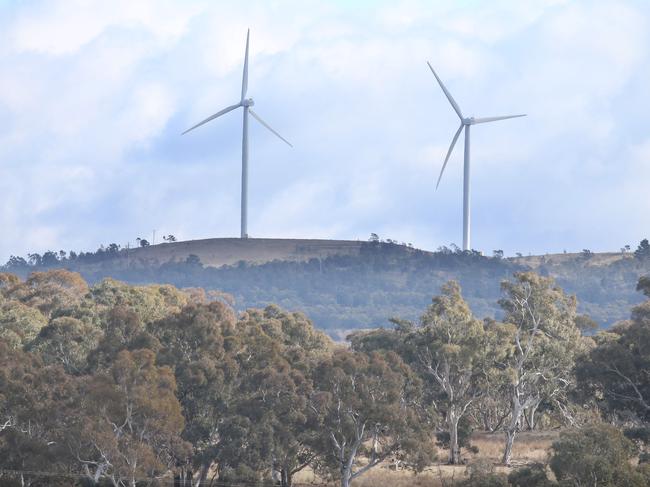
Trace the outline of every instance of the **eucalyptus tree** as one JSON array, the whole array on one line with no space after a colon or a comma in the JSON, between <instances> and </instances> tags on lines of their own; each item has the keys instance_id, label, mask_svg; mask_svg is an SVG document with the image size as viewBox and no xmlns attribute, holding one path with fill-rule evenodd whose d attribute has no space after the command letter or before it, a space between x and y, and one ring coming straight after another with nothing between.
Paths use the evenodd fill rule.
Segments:
<instances>
[{"instance_id":1,"label":"eucalyptus tree","mask_svg":"<svg viewBox=\"0 0 650 487\"><path fill-rule=\"evenodd\" d=\"M491 318L485 318L484 323L485 332L491 337L490 344L494 349L490 354L495 360L488 366L484 367L480 374L482 389L480 397L469 407L468 414L472 419L473 423L480 426L484 431L494 432L500 430L510 415L509 392L510 377L505 366L505 360L510 350L509 328Z\"/></svg>"},{"instance_id":2,"label":"eucalyptus tree","mask_svg":"<svg viewBox=\"0 0 650 487\"><path fill-rule=\"evenodd\" d=\"M53 319L41 329L38 335L26 348L30 351L38 353L46 364L61 364L68 374L80 374L86 371L88 367L88 355L95 350L103 336L102 330L98 327L85 321L69 316L62 316Z\"/></svg>"},{"instance_id":3,"label":"eucalyptus tree","mask_svg":"<svg viewBox=\"0 0 650 487\"><path fill-rule=\"evenodd\" d=\"M341 487L348 487L352 481L393 455L404 455L409 463L417 470L422 468L434 458L431 439L423 427L418 413L417 400L420 393L421 381L395 353L391 352L366 354L362 352L353 352L341 349L322 361L314 371L314 393L311 400L313 409L321 417L320 435L314 447L320 454L320 469L339 480Z\"/></svg>"},{"instance_id":4,"label":"eucalyptus tree","mask_svg":"<svg viewBox=\"0 0 650 487\"><path fill-rule=\"evenodd\" d=\"M485 393L485 377L499 360L504 357L504 348L495 345L499 343L498 334L486 332L483 321L476 318L462 297L460 287L456 282L452 281L443 286L441 295L434 297L433 301L421 319L421 323L408 338L407 343L412 345L416 358L416 367L426 377L430 378L441 392L437 405L444 415L446 427L450 440L449 463L458 465L461 461L458 430L459 421L467 414L469 407Z\"/></svg>"},{"instance_id":5,"label":"eucalyptus tree","mask_svg":"<svg viewBox=\"0 0 650 487\"><path fill-rule=\"evenodd\" d=\"M231 308L221 301L194 302L147 327L158 342L157 362L173 368L178 386L177 394L187 422L182 436L193 444L192 465L197 471L194 481L198 483L208 481L208 474L218 476L219 480L260 481L270 477L273 469L279 471L283 485L290 485L293 474L307 466L315 456L310 446L314 434L313 419L308 402L311 391L311 369L316 360L327 354L332 345L331 340L315 329L309 320L299 313L288 313L273 305L261 310L246 310L238 319Z\"/></svg>"},{"instance_id":6,"label":"eucalyptus tree","mask_svg":"<svg viewBox=\"0 0 650 487\"><path fill-rule=\"evenodd\" d=\"M142 286L134 286L113 279L107 278L90 288L88 295L98 313L107 312L116 307L126 308L135 313L142 324L148 325L169 315L180 311L191 299L190 295L170 285L164 285L154 284Z\"/></svg>"},{"instance_id":7,"label":"eucalyptus tree","mask_svg":"<svg viewBox=\"0 0 650 487\"><path fill-rule=\"evenodd\" d=\"M96 347L88 355L87 360L89 369L94 372L101 370L108 370L120 351L127 350L149 349L155 351L159 348L159 344L146 328L139 315L130 305L117 305L109 309L100 311L101 316L99 329L102 331Z\"/></svg>"},{"instance_id":8,"label":"eucalyptus tree","mask_svg":"<svg viewBox=\"0 0 650 487\"><path fill-rule=\"evenodd\" d=\"M260 429L266 429L268 436L266 459L272 467L282 487L290 487L294 475L314 462L318 454L313 447L315 439L320 433L316 416L309 402L313 390L311 378L312 370L319 360L330 355L334 346L332 340L314 327L313 323L301 313L284 311L274 304L262 309L249 309L240 317L237 330L245 336L245 350L255 358L242 365L241 403L238 408Z\"/></svg>"},{"instance_id":9,"label":"eucalyptus tree","mask_svg":"<svg viewBox=\"0 0 650 487\"><path fill-rule=\"evenodd\" d=\"M4 297L13 290L14 287L20 284L20 278L14 274L6 272L0 272L0 298Z\"/></svg>"},{"instance_id":10,"label":"eucalyptus tree","mask_svg":"<svg viewBox=\"0 0 650 487\"><path fill-rule=\"evenodd\" d=\"M160 344L156 363L172 367L177 385L176 395L182 407L185 420L183 438L193 444L192 466L198 470L196 482L204 482L220 457L225 442L224 435L227 420L234 408L235 394L239 372L239 365L235 356L239 349L236 333L236 317L231 309L219 301L206 304L190 304L173 314L152 324L150 330Z\"/></svg>"},{"instance_id":11,"label":"eucalyptus tree","mask_svg":"<svg viewBox=\"0 0 650 487\"><path fill-rule=\"evenodd\" d=\"M595 336L597 344L580 362L577 369L581 388L590 397L597 398L604 413L608 416L618 416L635 423L639 426L647 428L650 420L650 350L650 299L633 308L630 320L614 327L607 332ZM637 289L643 291L646 296L650 297L650 279L646 277L640 279Z\"/></svg>"},{"instance_id":12,"label":"eucalyptus tree","mask_svg":"<svg viewBox=\"0 0 650 487\"><path fill-rule=\"evenodd\" d=\"M354 348L367 351L384 349L396 352L402 356L420 376L424 386L423 403L444 417L444 428L449 438L449 464L461 464L459 433L459 422L469 414L470 407L485 395L498 373L495 366L504 360L507 348L503 346L503 327L494 326L486 328L483 321L476 318L463 298L458 283L451 281L442 286L441 294L434 298L417 325L404 320L393 319L394 330L378 330L355 334L350 337Z\"/></svg>"},{"instance_id":13,"label":"eucalyptus tree","mask_svg":"<svg viewBox=\"0 0 650 487\"><path fill-rule=\"evenodd\" d=\"M46 366L36 354L11 349L7 344L0 340L0 469L20 471L20 485L29 486L40 479L36 472L43 471L58 473L69 471L75 464L66 447L67 431L71 420L77 416L75 380L65 374L61 366Z\"/></svg>"},{"instance_id":14,"label":"eucalyptus tree","mask_svg":"<svg viewBox=\"0 0 650 487\"><path fill-rule=\"evenodd\" d=\"M245 369L238 392L237 411L238 416L246 419L248 428L243 438L233 438L236 444L246 441L246 448L230 449L231 464L235 466L245 460L249 469L257 472L261 479L268 478L269 474L279 480L282 487L288 487L292 485L294 475L311 464L317 455L312 446L315 436L319 434L317 418L310 409L309 400L312 390L310 378L279 354L274 353L263 366L250 369Z\"/></svg>"},{"instance_id":15,"label":"eucalyptus tree","mask_svg":"<svg viewBox=\"0 0 650 487\"><path fill-rule=\"evenodd\" d=\"M504 312L504 322L509 330L511 352L506 362L509 385L510 418L505 428L506 438L502 462L510 465L513 444L523 415L528 409L532 415L544 399L561 407L566 392L573 382L572 372L576 355L581 349L580 331L576 326L576 298L566 294L554 282L552 278L543 277L531 272L516 273L513 280L502 282L503 297L499 302Z\"/></svg>"},{"instance_id":16,"label":"eucalyptus tree","mask_svg":"<svg viewBox=\"0 0 650 487\"><path fill-rule=\"evenodd\" d=\"M89 478L95 479L106 478L116 487L135 487L140 479L153 479L165 475L178 459L187 456L189 447L180 437L184 424L181 406L176 397L176 384L172 370L168 367L155 365L155 354L150 350L143 349L130 352L125 350L118 353L109 371L85 377L80 388L79 402L80 410L76 432L71 442L74 453Z\"/></svg>"},{"instance_id":17,"label":"eucalyptus tree","mask_svg":"<svg viewBox=\"0 0 650 487\"><path fill-rule=\"evenodd\" d=\"M290 354L292 360L297 360L297 362L312 361L330 353L333 347L333 342L326 334L316 328L312 322L303 313L286 311L275 305L270 305L262 309L249 309L242 315L241 322L256 323L265 334L278 343L284 353Z\"/></svg>"},{"instance_id":18,"label":"eucalyptus tree","mask_svg":"<svg viewBox=\"0 0 650 487\"><path fill-rule=\"evenodd\" d=\"M87 294L89 289L87 284L80 274L61 269L42 272L32 272L24 282L16 283L6 290L5 297L19 301L31 307L36 308L49 318L53 312L71 308L79 304Z\"/></svg>"},{"instance_id":19,"label":"eucalyptus tree","mask_svg":"<svg viewBox=\"0 0 650 487\"><path fill-rule=\"evenodd\" d=\"M5 299L0 301L0 339L15 349L19 349L24 347L34 340L41 330L47 323L47 318L37 309L14 299Z\"/></svg>"}]
</instances>

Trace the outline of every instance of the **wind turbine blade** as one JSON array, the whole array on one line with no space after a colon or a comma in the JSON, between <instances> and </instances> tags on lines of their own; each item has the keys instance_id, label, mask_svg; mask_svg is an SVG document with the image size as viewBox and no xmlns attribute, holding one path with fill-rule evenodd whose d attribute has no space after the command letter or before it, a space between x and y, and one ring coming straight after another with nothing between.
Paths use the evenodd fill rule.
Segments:
<instances>
[{"instance_id":1,"label":"wind turbine blade","mask_svg":"<svg viewBox=\"0 0 650 487\"><path fill-rule=\"evenodd\" d=\"M182 135L183 135L210 121L235 109L240 107L242 103L238 103L238 104L230 106L220 111L209 117L197 124L183 132Z\"/></svg>"},{"instance_id":2,"label":"wind turbine blade","mask_svg":"<svg viewBox=\"0 0 650 487\"><path fill-rule=\"evenodd\" d=\"M475 124L485 123L497 121L514 118L523 117L527 115L525 114L517 114L519 115L499 116L495 117L491 117L477 118L473 119L472 123Z\"/></svg>"},{"instance_id":3,"label":"wind turbine blade","mask_svg":"<svg viewBox=\"0 0 650 487\"><path fill-rule=\"evenodd\" d=\"M427 60L427 64L437 80L441 88L448 99L453 108L461 120L463 119L463 116L459 106L456 102L439 77L429 62Z\"/></svg>"},{"instance_id":4,"label":"wind turbine blade","mask_svg":"<svg viewBox=\"0 0 650 487\"><path fill-rule=\"evenodd\" d=\"M441 180L441 179L449 159L455 145L464 126L462 123L459 128L455 134L453 138L447 154L442 167L436 186L437 190Z\"/></svg>"},{"instance_id":5,"label":"wind turbine blade","mask_svg":"<svg viewBox=\"0 0 650 487\"><path fill-rule=\"evenodd\" d=\"M256 120L270 131L287 144L291 147L293 147L293 145L284 138L257 115L253 110L249 108L249 112Z\"/></svg>"},{"instance_id":6,"label":"wind turbine blade","mask_svg":"<svg viewBox=\"0 0 650 487\"><path fill-rule=\"evenodd\" d=\"M241 100L243 101L247 93L248 83L248 65L249 43L250 29L248 29L247 34L244 67L243 72L242 87Z\"/></svg>"}]
</instances>

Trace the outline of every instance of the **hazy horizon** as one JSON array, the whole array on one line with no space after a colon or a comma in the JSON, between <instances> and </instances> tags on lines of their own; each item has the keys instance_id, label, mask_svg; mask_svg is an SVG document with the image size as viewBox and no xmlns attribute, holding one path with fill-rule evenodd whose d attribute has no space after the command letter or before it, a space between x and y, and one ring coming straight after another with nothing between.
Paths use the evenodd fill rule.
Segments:
<instances>
[{"instance_id":1,"label":"hazy horizon","mask_svg":"<svg viewBox=\"0 0 650 487\"><path fill-rule=\"evenodd\" d=\"M648 237L650 137L645 133L645 108L649 103L650 45L647 34L650 4L639 1L436 2L417 1L393 2L249 2L244 6L204 1L83 2L79 1L24 2L0 0L0 190L5 198L0 213L0 263L10 256L49 250L94 250L101 244L135 242L136 237L173 234L180 240L239 236L241 112L233 112L183 137L181 131L239 99L246 29L251 28L249 95L255 99L255 111L296 146L291 149L251 121L249 232L252 237L367 239L371 232L431 250L451 243L462 244L462 146L459 141L438 191L434 185L458 120L425 64L430 61L468 117L528 113L527 117L477 127L472 133L472 247L489 254L495 249L526 254L616 250Z\"/></svg>"}]
</instances>

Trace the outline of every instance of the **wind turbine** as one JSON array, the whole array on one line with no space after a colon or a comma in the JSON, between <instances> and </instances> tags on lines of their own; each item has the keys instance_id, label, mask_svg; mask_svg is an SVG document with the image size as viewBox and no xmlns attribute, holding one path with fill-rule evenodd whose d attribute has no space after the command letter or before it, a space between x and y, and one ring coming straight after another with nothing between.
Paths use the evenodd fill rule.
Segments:
<instances>
[{"instance_id":1,"label":"wind turbine","mask_svg":"<svg viewBox=\"0 0 650 487\"><path fill-rule=\"evenodd\" d=\"M523 114L480 118L470 117L464 117L459 106L445 86L429 62L427 62L428 65L452 107L460 119L460 125L453 138L442 167L436 186L437 189L451 154L462 130L465 129L464 152L464 171L463 194L463 250L471 250L470 243L470 126L473 125L526 116Z\"/></svg>"},{"instance_id":2,"label":"wind turbine","mask_svg":"<svg viewBox=\"0 0 650 487\"><path fill-rule=\"evenodd\" d=\"M248 86L248 61L250 28L247 33L242 85L241 98L239 102L223 109L183 132L183 135L210 121L238 108L243 107L243 126L242 149L242 176L241 199L241 239L248 238L247 227L247 216L248 210L247 206L248 194L248 118L249 114L263 126L291 147L292 145L252 110L254 103L253 98L246 98Z\"/></svg>"}]
</instances>

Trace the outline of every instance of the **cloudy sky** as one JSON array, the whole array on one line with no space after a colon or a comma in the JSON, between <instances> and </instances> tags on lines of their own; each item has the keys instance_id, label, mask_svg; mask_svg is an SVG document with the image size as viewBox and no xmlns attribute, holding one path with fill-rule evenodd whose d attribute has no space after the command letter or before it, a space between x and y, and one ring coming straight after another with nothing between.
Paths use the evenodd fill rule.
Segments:
<instances>
[{"instance_id":1,"label":"cloudy sky","mask_svg":"<svg viewBox=\"0 0 650 487\"><path fill-rule=\"evenodd\" d=\"M438 191L434 185L458 121L425 63L430 60L466 114L480 116L527 112L529 117L475 127L472 133L473 247L488 252L502 248L506 254L618 249L650 235L650 137L648 121L650 65L650 4L646 0L376 1L316 1L60 0L36 1L0 0L0 261L37 250L93 250L101 244L135 242L135 237L151 238L152 230L184 239L237 236L239 232L241 112L233 112L181 138L182 130L239 99L246 28L251 28L250 95L256 100L255 111L295 145L291 150L261 126L251 121L249 233L255 237L366 239L371 232L428 249L462 241L462 145L458 144Z\"/></svg>"}]
</instances>

